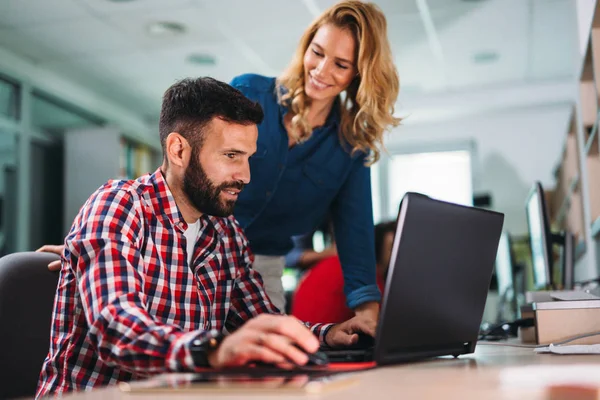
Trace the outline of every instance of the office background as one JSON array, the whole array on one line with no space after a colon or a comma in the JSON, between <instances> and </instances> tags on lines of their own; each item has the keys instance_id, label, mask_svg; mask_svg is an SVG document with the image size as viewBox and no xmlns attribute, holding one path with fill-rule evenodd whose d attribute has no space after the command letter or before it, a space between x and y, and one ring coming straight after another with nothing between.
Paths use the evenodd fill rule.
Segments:
<instances>
[{"instance_id":1,"label":"office background","mask_svg":"<svg viewBox=\"0 0 600 400\"><path fill-rule=\"evenodd\" d=\"M76 211L91 192L108 178L131 177L156 169L160 160L157 126L162 92L177 79L189 76L209 75L227 81L237 74L252 72L275 76L286 66L306 25L336 0L0 0L0 248L3 255L61 241ZM387 153L373 169L375 220L394 218L399 199L405 190L418 190L449 200L471 204L473 197L490 195L490 208L506 213L505 229L516 238L526 238L525 198L533 182L539 179L552 198L551 211L557 226L579 228L576 279L586 280L598 277L596 232L590 190L599 183L590 181L587 171L576 160L577 175L560 180L570 136L584 142L590 132L583 120L585 109L580 84L595 0L375 0L387 15L390 40L402 83L396 113L404 118L403 125L386 135ZM575 146L578 159L585 159L584 144Z\"/></svg>"}]
</instances>

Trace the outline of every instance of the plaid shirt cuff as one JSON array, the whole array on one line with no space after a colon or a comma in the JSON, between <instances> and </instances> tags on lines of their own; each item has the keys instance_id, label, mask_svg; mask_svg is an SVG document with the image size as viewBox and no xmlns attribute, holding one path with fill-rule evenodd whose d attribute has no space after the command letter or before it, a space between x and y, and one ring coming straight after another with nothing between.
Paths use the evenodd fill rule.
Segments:
<instances>
[{"instance_id":1,"label":"plaid shirt cuff","mask_svg":"<svg viewBox=\"0 0 600 400\"><path fill-rule=\"evenodd\" d=\"M330 323L328 324L324 324L320 323L314 324L307 323L305 324L319 339L320 343L325 344L326 344L325 340L326 336L329 331L329 330L335 325Z\"/></svg>"}]
</instances>

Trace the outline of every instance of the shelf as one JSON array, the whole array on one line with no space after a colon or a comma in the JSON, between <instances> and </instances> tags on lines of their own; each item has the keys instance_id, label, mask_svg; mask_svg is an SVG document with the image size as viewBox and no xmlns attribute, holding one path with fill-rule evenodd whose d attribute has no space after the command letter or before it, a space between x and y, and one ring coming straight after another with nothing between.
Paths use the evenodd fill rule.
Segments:
<instances>
[{"instance_id":1,"label":"shelf","mask_svg":"<svg viewBox=\"0 0 600 400\"><path fill-rule=\"evenodd\" d=\"M571 203L571 199L572 195L575 191L579 182L579 174L577 174L570 182L566 193L562 203L557 214L555 222L557 225L561 225L563 221L566 216Z\"/></svg>"}]
</instances>

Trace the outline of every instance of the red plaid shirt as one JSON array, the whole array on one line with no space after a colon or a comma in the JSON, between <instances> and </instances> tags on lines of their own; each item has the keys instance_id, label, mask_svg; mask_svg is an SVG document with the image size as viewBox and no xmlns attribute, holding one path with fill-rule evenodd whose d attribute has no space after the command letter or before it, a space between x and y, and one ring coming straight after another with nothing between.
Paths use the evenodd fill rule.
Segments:
<instances>
[{"instance_id":1,"label":"red plaid shirt","mask_svg":"<svg viewBox=\"0 0 600 400\"><path fill-rule=\"evenodd\" d=\"M234 218L201 217L202 226L195 247L192 265L188 265L184 232L187 227L161 172L154 173L132 181L110 181L94 193L81 209L66 239L61 272L55 300L49 353L43 364L36 396L59 395L72 390L82 390L170 371L195 370L188 343L211 330L232 332L253 316L263 313L277 313L264 291L260 275L251 268L252 256L245 235ZM310 328L322 341L329 325L316 324Z\"/></svg>"}]
</instances>

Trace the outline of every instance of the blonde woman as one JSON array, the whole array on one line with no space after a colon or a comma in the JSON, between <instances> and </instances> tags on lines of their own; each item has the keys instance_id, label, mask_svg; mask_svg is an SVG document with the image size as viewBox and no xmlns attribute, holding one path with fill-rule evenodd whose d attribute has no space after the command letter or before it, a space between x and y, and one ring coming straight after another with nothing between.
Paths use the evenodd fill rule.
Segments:
<instances>
[{"instance_id":1,"label":"blonde woman","mask_svg":"<svg viewBox=\"0 0 600 400\"><path fill-rule=\"evenodd\" d=\"M278 79L249 74L237 77L230 83L251 99L260 103L265 111L265 121L259 126L258 151L251 159L251 182L240 194L234 214L245 229L255 256L254 268L260 272L271 300L282 310L285 303L281 281L285 254L292 249L292 236L310 232L329 214L333 222L338 252L343 270L347 304L358 315L363 315L375 328L379 309L380 294L377 286L369 164L378 160L384 131L400 123L393 115L394 105L398 94L399 82L387 36L386 18L376 5L359 1L342 1L325 11L306 29L288 69Z\"/></svg>"},{"instance_id":2,"label":"blonde woman","mask_svg":"<svg viewBox=\"0 0 600 400\"><path fill-rule=\"evenodd\" d=\"M281 280L285 256L292 248L292 236L311 232L328 214L332 217L338 251L343 271L347 305L374 330L377 322L380 294L377 284L369 165L377 160L384 130L399 124L399 120L392 115L399 88L399 80L392 58L384 15L375 4L356 1L343 1L329 8L308 27L287 70L278 79L249 74L235 77L231 84L263 107L265 118L259 129L257 151L250 161L251 181L239 195L234 214L244 229L255 257L254 267L262 274L268 296L282 312L286 308ZM59 252L63 246L44 246L44 250Z\"/></svg>"}]
</instances>

